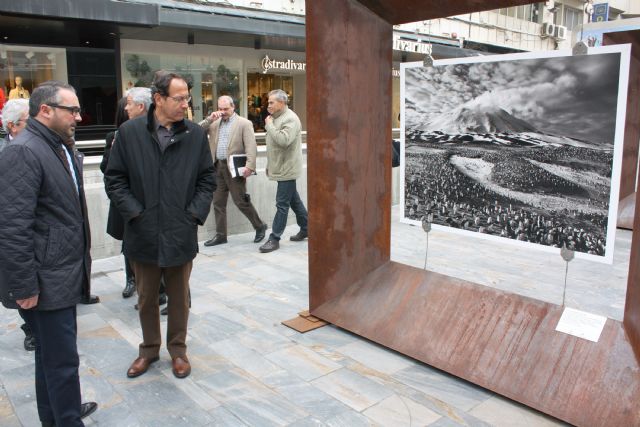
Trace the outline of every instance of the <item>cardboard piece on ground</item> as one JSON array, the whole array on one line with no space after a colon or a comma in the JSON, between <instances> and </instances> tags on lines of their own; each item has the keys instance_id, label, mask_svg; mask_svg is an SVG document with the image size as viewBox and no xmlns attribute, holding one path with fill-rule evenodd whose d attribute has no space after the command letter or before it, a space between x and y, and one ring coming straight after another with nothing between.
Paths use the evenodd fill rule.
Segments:
<instances>
[{"instance_id":1,"label":"cardboard piece on ground","mask_svg":"<svg viewBox=\"0 0 640 427\"><path fill-rule=\"evenodd\" d=\"M288 320L282 321L282 324L295 330L301 333L303 333L319 328L328 324L328 323L316 317L309 314L308 310L300 312L298 317Z\"/></svg>"}]
</instances>

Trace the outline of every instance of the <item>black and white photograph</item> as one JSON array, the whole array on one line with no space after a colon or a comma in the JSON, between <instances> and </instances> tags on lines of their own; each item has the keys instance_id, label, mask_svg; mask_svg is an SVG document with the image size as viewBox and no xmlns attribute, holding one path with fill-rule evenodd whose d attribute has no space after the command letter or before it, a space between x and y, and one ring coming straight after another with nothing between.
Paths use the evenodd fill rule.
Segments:
<instances>
[{"instance_id":1,"label":"black and white photograph","mask_svg":"<svg viewBox=\"0 0 640 427\"><path fill-rule=\"evenodd\" d=\"M594 49L587 55L558 54L538 57L531 53L468 59L435 61L434 66L426 67L419 63L403 66L402 134L403 140L402 216L404 222L419 222L427 218L442 229L487 238L497 238L549 251L565 246L581 256L611 263L614 242L628 73L628 52L605 47Z\"/></svg>"}]
</instances>

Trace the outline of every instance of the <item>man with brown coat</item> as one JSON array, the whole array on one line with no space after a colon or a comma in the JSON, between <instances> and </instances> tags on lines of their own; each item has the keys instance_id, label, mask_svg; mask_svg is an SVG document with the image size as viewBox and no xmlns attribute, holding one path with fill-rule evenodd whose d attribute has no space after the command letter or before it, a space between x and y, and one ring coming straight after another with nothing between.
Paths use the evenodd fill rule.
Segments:
<instances>
[{"instance_id":1,"label":"man with brown coat","mask_svg":"<svg viewBox=\"0 0 640 427\"><path fill-rule=\"evenodd\" d=\"M268 226L261 220L250 200L250 196L246 191L246 179L256 171L256 165L257 147L252 122L236 114L234 102L230 96L221 96L218 100L218 109L199 124L208 131L210 147L216 169L216 181L217 185L213 198L216 226L216 235L211 239L205 242L205 246L212 246L227 243L227 218L226 209L229 192L234 203L251 223L256 232L254 242L257 243L263 240ZM242 172L242 176L232 177L229 167L229 162L232 156L238 154L246 154L246 164Z\"/></svg>"}]
</instances>

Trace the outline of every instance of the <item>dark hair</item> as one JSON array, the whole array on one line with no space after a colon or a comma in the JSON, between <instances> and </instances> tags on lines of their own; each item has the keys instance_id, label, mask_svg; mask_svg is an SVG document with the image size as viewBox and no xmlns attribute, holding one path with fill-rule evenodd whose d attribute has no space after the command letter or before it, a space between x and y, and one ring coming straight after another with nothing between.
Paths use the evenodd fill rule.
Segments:
<instances>
[{"instance_id":1,"label":"dark hair","mask_svg":"<svg viewBox=\"0 0 640 427\"><path fill-rule=\"evenodd\" d=\"M169 87L173 79L179 79L187 82L182 76L176 73L171 72L164 70L160 70L155 73L153 81L150 87L152 99L156 93L161 95L165 97L169 96Z\"/></svg>"},{"instance_id":2,"label":"dark hair","mask_svg":"<svg viewBox=\"0 0 640 427\"><path fill-rule=\"evenodd\" d=\"M115 116L115 123L116 127L119 127L125 122L129 119L128 114L125 109L125 108L127 104L127 97L123 97L118 101Z\"/></svg>"},{"instance_id":3,"label":"dark hair","mask_svg":"<svg viewBox=\"0 0 640 427\"><path fill-rule=\"evenodd\" d=\"M29 116L36 117L40 108L40 106L44 104L59 103L60 99L59 100L58 92L62 89L71 90L74 94L76 91L71 85L58 81L51 80L38 85L31 95L29 102Z\"/></svg>"}]
</instances>

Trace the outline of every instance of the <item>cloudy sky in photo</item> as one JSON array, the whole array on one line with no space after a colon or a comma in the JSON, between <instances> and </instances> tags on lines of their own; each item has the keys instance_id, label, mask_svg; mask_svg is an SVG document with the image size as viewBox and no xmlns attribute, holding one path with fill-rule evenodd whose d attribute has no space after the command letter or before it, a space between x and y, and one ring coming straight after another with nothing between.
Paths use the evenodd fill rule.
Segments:
<instances>
[{"instance_id":1,"label":"cloudy sky in photo","mask_svg":"<svg viewBox=\"0 0 640 427\"><path fill-rule=\"evenodd\" d=\"M485 106L489 109L501 108L519 118L527 121L541 131L560 136L567 136L592 142L613 144L617 106L620 53L600 54L493 62L410 68L406 69L406 120L409 127L424 122L464 104Z\"/></svg>"}]
</instances>

